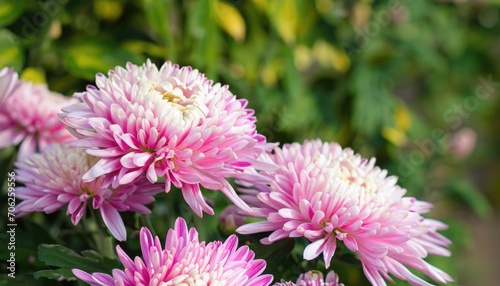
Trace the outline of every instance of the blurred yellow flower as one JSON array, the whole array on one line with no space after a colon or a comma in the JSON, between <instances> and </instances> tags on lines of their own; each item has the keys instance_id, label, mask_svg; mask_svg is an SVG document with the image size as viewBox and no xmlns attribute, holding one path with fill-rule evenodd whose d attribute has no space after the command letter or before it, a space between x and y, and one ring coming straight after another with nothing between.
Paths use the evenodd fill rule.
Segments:
<instances>
[{"instance_id":1,"label":"blurred yellow flower","mask_svg":"<svg viewBox=\"0 0 500 286\"><path fill-rule=\"evenodd\" d=\"M305 71L310 66L313 59L311 53L311 51L307 46L303 45L297 45L294 50L294 59L295 65L299 71Z\"/></svg>"},{"instance_id":2,"label":"blurred yellow flower","mask_svg":"<svg viewBox=\"0 0 500 286\"><path fill-rule=\"evenodd\" d=\"M342 50L323 40L317 40L313 46L313 55L320 65L324 68L328 68L332 67L337 70L341 72L345 72L349 69L350 65L350 61L346 54Z\"/></svg>"},{"instance_id":3,"label":"blurred yellow flower","mask_svg":"<svg viewBox=\"0 0 500 286\"><path fill-rule=\"evenodd\" d=\"M19 55L21 53L20 48L16 47L7 47L2 50L2 54L0 58L0 67L3 67L11 65L12 63Z\"/></svg>"},{"instance_id":4,"label":"blurred yellow flower","mask_svg":"<svg viewBox=\"0 0 500 286\"><path fill-rule=\"evenodd\" d=\"M397 146L401 146L405 144L407 141L407 137L404 132L395 128L387 126L384 126L381 131L382 136L387 140L393 144Z\"/></svg>"},{"instance_id":5,"label":"blurred yellow flower","mask_svg":"<svg viewBox=\"0 0 500 286\"><path fill-rule=\"evenodd\" d=\"M216 1L215 6L216 16L219 26L238 42L242 42L245 38L246 31L246 27L244 19L238 9L236 9L233 5L220 1Z\"/></svg>"},{"instance_id":6,"label":"blurred yellow flower","mask_svg":"<svg viewBox=\"0 0 500 286\"><path fill-rule=\"evenodd\" d=\"M354 27L361 29L365 27L368 24L372 10L371 9L371 5L367 3L359 2L361 3L358 3L354 6L353 11L351 15L351 22Z\"/></svg>"},{"instance_id":7,"label":"blurred yellow flower","mask_svg":"<svg viewBox=\"0 0 500 286\"><path fill-rule=\"evenodd\" d=\"M36 84L41 83L45 83L46 81L45 74L41 70L31 67L27 67L29 68L24 69L19 77L23 80L31 82Z\"/></svg>"},{"instance_id":8,"label":"blurred yellow flower","mask_svg":"<svg viewBox=\"0 0 500 286\"><path fill-rule=\"evenodd\" d=\"M393 144L397 146L401 146L405 144L408 140L406 133L410 129L412 120L411 115L407 107L402 104L400 104L396 107L394 115L395 127L385 126L382 128L381 133L384 138Z\"/></svg>"},{"instance_id":9,"label":"blurred yellow flower","mask_svg":"<svg viewBox=\"0 0 500 286\"><path fill-rule=\"evenodd\" d=\"M315 3L316 9L319 13L324 14L328 13L333 7L334 5L334 1L332 0L316 0Z\"/></svg>"},{"instance_id":10,"label":"blurred yellow flower","mask_svg":"<svg viewBox=\"0 0 500 286\"><path fill-rule=\"evenodd\" d=\"M168 51L166 48L156 44L147 41L137 40L131 40L123 43L123 47L127 50L134 53L141 53L157 57L163 58L167 57L168 53Z\"/></svg>"},{"instance_id":11,"label":"blurred yellow flower","mask_svg":"<svg viewBox=\"0 0 500 286\"><path fill-rule=\"evenodd\" d=\"M395 114L395 116L396 128L405 132L409 130L411 126L411 120L412 122L411 114L406 105L400 104L396 107Z\"/></svg>"},{"instance_id":12,"label":"blurred yellow flower","mask_svg":"<svg viewBox=\"0 0 500 286\"><path fill-rule=\"evenodd\" d=\"M102 0L98 1L94 1L94 14L102 19L110 21L114 21L118 19L122 14L123 10L122 4L120 1L112 0Z\"/></svg>"},{"instance_id":13,"label":"blurred yellow flower","mask_svg":"<svg viewBox=\"0 0 500 286\"><path fill-rule=\"evenodd\" d=\"M277 82L279 75L281 71L281 64L279 60L274 59L267 62L260 72L260 76L261 80L265 86L269 88L275 86Z\"/></svg>"},{"instance_id":14,"label":"blurred yellow flower","mask_svg":"<svg viewBox=\"0 0 500 286\"><path fill-rule=\"evenodd\" d=\"M276 25L278 32L285 42L289 44L295 43L296 37L296 28L298 20L297 9L296 11L295 1L289 0L276 0L271 2L272 4L272 14L276 17L274 17Z\"/></svg>"}]
</instances>

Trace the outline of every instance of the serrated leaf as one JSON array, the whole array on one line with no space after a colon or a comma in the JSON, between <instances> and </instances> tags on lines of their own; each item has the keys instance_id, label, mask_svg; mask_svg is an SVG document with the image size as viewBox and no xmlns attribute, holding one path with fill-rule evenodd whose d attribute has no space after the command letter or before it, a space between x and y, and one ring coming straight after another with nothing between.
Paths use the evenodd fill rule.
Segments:
<instances>
[{"instance_id":1,"label":"serrated leaf","mask_svg":"<svg viewBox=\"0 0 500 286\"><path fill-rule=\"evenodd\" d=\"M83 257L72 250L63 246L59 245L42 244L38 246L39 254L39 259L47 264L45 265L54 266L68 268L78 268L86 271L95 268L95 264L99 262L99 260L94 258Z\"/></svg>"},{"instance_id":2,"label":"serrated leaf","mask_svg":"<svg viewBox=\"0 0 500 286\"><path fill-rule=\"evenodd\" d=\"M105 258L97 252L90 250L82 251L83 256L70 249L60 245L48 244L40 244L38 248L39 259L47 265L52 266L70 269L77 268L90 273L95 272L110 272L117 265L116 261Z\"/></svg>"},{"instance_id":3,"label":"serrated leaf","mask_svg":"<svg viewBox=\"0 0 500 286\"><path fill-rule=\"evenodd\" d=\"M76 278L73 274L70 268L61 268L60 269L54 270L45 270L37 271L33 273L33 277L36 279L43 278L47 278L53 280L62 281L66 280L67 281L71 281L76 280Z\"/></svg>"},{"instance_id":4,"label":"serrated leaf","mask_svg":"<svg viewBox=\"0 0 500 286\"><path fill-rule=\"evenodd\" d=\"M123 66L129 61L136 64L142 64L145 60L143 56L138 54L132 53L126 50L120 45L110 40L98 39L85 39L87 40L80 41L68 47L63 53L63 61L69 71L79 77L89 80L93 80L97 72L105 73L109 70L117 66Z\"/></svg>"}]
</instances>

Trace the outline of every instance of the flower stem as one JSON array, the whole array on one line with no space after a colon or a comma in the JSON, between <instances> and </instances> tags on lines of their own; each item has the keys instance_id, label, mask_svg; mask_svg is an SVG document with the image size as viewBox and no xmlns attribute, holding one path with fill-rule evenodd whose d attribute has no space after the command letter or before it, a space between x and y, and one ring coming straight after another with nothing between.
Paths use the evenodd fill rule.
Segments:
<instances>
[{"instance_id":1,"label":"flower stem","mask_svg":"<svg viewBox=\"0 0 500 286\"><path fill-rule=\"evenodd\" d=\"M97 250L99 253L103 254L104 252L104 236L102 232L101 226L96 214L95 215L96 210L90 207L90 209L91 221L94 229L92 229L92 233L94 234L94 241L96 242Z\"/></svg>"},{"instance_id":2,"label":"flower stem","mask_svg":"<svg viewBox=\"0 0 500 286\"><path fill-rule=\"evenodd\" d=\"M142 225L149 229L153 236L156 236L156 233L153 227L151 222L150 215L141 214L139 217L139 219Z\"/></svg>"}]
</instances>

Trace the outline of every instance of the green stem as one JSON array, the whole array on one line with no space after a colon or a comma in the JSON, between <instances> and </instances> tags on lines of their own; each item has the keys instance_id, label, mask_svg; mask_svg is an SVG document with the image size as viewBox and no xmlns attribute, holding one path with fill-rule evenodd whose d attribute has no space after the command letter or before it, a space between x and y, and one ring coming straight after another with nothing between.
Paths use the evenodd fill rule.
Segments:
<instances>
[{"instance_id":1,"label":"green stem","mask_svg":"<svg viewBox=\"0 0 500 286\"><path fill-rule=\"evenodd\" d=\"M100 226L100 223L98 219L96 214L94 213L97 211L90 207L91 221L93 226L92 233L94 233L94 241L96 242L97 250L100 253L104 253L105 248L104 245L104 236L102 230ZM96 231L96 234L93 232Z\"/></svg>"},{"instance_id":2,"label":"green stem","mask_svg":"<svg viewBox=\"0 0 500 286\"><path fill-rule=\"evenodd\" d=\"M153 227L151 222L150 215L147 215L141 214L139 218L142 225L149 229L153 236L156 236L156 233Z\"/></svg>"}]
</instances>

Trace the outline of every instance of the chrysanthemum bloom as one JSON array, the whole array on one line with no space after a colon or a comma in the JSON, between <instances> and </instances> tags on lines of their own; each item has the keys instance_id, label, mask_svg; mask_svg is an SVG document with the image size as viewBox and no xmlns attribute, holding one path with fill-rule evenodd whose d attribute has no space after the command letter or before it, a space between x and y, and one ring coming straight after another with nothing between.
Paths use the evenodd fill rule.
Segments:
<instances>
[{"instance_id":1,"label":"chrysanthemum bloom","mask_svg":"<svg viewBox=\"0 0 500 286\"><path fill-rule=\"evenodd\" d=\"M262 160L275 163L279 166L274 172L266 171L259 174L271 184L257 183L256 176L252 174L252 180L239 182L247 188L242 190L248 194L245 198L249 204L256 206L255 213L257 217L265 218L266 221L253 223L242 226L237 231L243 234L263 232L273 232L261 242L267 244L288 237L306 237L311 243L304 249L304 259L311 260L322 254L327 268L335 252L337 243L341 242L358 256L363 266L364 273L373 285L386 285L384 279L393 281L388 274L417 285L430 285L409 271L407 267L419 270L438 282L445 283L453 280L447 274L426 262L423 258L430 254L447 256L451 253L446 249L450 241L436 232L447 227L439 221L424 218L420 215L428 211L431 205L409 197L403 197L406 191L396 185L397 177L387 177L387 172L375 166L375 159L367 160L355 155L351 149L342 149L337 143L324 143L317 141L306 141L303 145L296 143L275 149L273 154L262 154Z\"/></svg>"},{"instance_id":2,"label":"chrysanthemum bloom","mask_svg":"<svg viewBox=\"0 0 500 286\"><path fill-rule=\"evenodd\" d=\"M334 271L330 271L327 275L325 280L321 272L312 270L306 273L300 275L296 283L289 281L282 281L274 284L273 286L343 286L345 285L339 282L339 277Z\"/></svg>"},{"instance_id":3,"label":"chrysanthemum bloom","mask_svg":"<svg viewBox=\"0 0 500 286\"><path fill-rule=\"evenodd\" d=\"M0 148L20 144L18 158L22 159L28 155L41 150L50 144L59 143L70 141L75 139L66 128L65 124L58 119L57 114L61 112L61 108L73 104L79 100L49 91L45 84L34 84L20 80L16 82L17 76L15 72L3 69L0 73L5 75L0 78L0 95L3 97L0 105Z\"/></svg>"},{"instance_id":4,"label":"chrysanthemum bloom","mask_svg":"<svg viewBox=\"0 0 500 286\"><path fill-rule=\"evenodd\" d=\"M220 190L238 206L249 211L248 207L238 196L226 179L253 164L257 156L261 153L265 138L256 133L254 111L246 108L247 101L235 97L225 85L214 84L198 71L186 66L182 68L167 61L159 70L149 60L144 65L138 66L128 63L126 69L119 67L109 71L107 79L102 73L96 76L96 86L88 86L86 92L75 94L82 102L64 109L61 118L81 140L76 144L87 149L88 153L101 159L84 177L85 181L92 180L102 175L117 178L116 184L126 184L145 173L150 182L156 182L160 176L165 178L165 188L168 193L172 184L181 189L185 199L197 215L202 216L203 211L213 215L213 210L205 201L200 190L200 185L210 190Z\"/></svg>"},{"instance_id":5,"label":"chrysanthemum bloom","mask_svg":"<svg viewBox=\"0 0 500 286\"><path fill-rule=\"evenodd\" d=\"M163 191L161 186L151 184L146 178L141 177L131 183L114 188L104 183L103 176L91 182L83 182L82 177L96 161L81 148L71 147L65 144L55 144L48 147L41 153L34 154L16 163L16 180L26 186L16 188L16 197L23 200L16 208L20 215L38 211L48 213L54 212L67 205L67 214L71 216L72 223L76 225L83 216L88 202L95 209L99 209L100 213L105 224L115 238L122 241L126 239L126 228L118 212L131 211L149 215L150 211L145 205L153 202L155 194Z\"/></svg>"},{"instance_id":6,"label":"chrysanthemum bloom","mask_svg":"<svg viewBox=\"0 0 500 286\"><path fill-rule=\"evenodd\" d=\"M73 269L73 273L80 279L91 285L117 285L133 286L180 285L245 286L249 285L256 286L270 285L273 279L272 275L262 273L266 266L265 260L254 259L254 253L246 246L238 247L238 238L234 235L230 236L225 242L218 241L207 243L199 241L198 234L195 228L188 229L186 223L182 218L178 218L175 223L175 227L168 232L165 243L165 247L163 248L158 237L153 237L148 229L142 228L140 232L140 241L143 258L137 257L133 260L117 245L117 255L125 268L124 270L114 269L111 276L103 273L90 273L77 269Z\"/></svg>"},{"instance_id":7,"label":"chrysanthemum bloom","mask_svg":"<svg viewBox=\"0 0 500 286\"><path fill-rule=\"evenodd\" d=\"M13 68L4 67L0 72L0 103L3 103L3 99L4 100L9 97L17 86L18 82L18 75L14 70Z\"/></svg>"}]
</instances>

